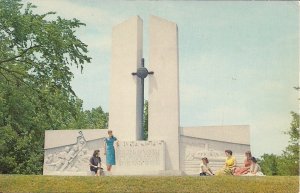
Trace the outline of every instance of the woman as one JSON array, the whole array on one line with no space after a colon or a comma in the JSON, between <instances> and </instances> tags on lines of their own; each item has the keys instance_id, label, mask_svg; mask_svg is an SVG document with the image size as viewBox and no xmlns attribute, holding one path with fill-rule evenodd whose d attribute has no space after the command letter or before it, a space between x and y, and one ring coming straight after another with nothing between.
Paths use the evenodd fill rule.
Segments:
<instances>
[{"instance_id":1,"label":"woman","mask_svg":"<svg viewBox=\"0 0 300 193\"><path fill-rule=\"evenodd\" d=\"M202 162L200 166L200 176L210 176L214 175L212 171L208 165L209 162L207 158L205 156L203 159L202 157Z\"/></svg>"},{"instance_id":2,"label":"woman","mask_svg":"<svg viewBox=\"0 0 300 193\"><path fill-rule=\"evenodd\" d=\"M232 151L230 150L225 150L225 153L227 157L225 161L225 165L218 171L216 175L232 175L236 166L236 159L233 155L232 157Z\"/></svg>"},{"instance_id":3,"label":"woman","mask_svg":"<svg viewBox=\"0 0 300 193\"><path fill-rule=\"evenodd\" d=\"M95 150L92 157L90 159L90 164L89 162L90 167L90 171L94 172L95 174L95 176L99 176L100 175L101 165L100 151L99 150Z\"/></svg>"},{"instance_id":4,"label":"woman","mask_svg":"<svg viewBox=\"0 0 300 193\"><path fill-rule=\"evenodd\" d=\"M235 169L234 174L235 175L240 176L238 175L243 175L248 173L250 169L251 161L252 156L250 151L246 151L248 152L245 152L245 155L246 157L244 161L244 165L243 167L239 167Z\"/></svg>"},{"instance_id":5,"label":"woman","mask_svg":"<svg viewBox=\"0 0 300 193\"><path fill-rule=\"evenodd\" d=\"M106 159L107 171L109 171L110 173L112 165L115 165L115 152L114 143L116 140L117 146L119 145L116 137L114 137L111 130L108 130L108 136L109 137L105 138L105 144L104 142L105 150L104 155L106 155Z\"/></svg>"},{"instance_id":6,"label":"woman","mask_svg":"<svg viewBox=\"0 0 300 193\"><path fill-rule=\"evenodd\" d=\"M256 158L255 157L251 157L251 165L249 171L250 172L244 175L249 176L263 176L265 175L261 172L261 168L257 162Z\"/></svg>"}]
</instances>

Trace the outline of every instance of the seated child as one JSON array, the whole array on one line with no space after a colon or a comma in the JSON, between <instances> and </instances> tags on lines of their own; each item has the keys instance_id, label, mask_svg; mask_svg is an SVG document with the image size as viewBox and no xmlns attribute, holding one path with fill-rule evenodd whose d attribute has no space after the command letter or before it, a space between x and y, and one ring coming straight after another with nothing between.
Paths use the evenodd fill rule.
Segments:
<instances>
[{"instance_id":1,"label":"seated child","mask_svg":"<svg viewBox=\"0 0 300 193\"><path fill-rule=\"evenodd\" d=\"M202 157L202 162L200 166L200 176L209 176L214 175L212 171L208 165L209 162L207 158L205 156L203 159Z\"/></svg>"}]
</instances>

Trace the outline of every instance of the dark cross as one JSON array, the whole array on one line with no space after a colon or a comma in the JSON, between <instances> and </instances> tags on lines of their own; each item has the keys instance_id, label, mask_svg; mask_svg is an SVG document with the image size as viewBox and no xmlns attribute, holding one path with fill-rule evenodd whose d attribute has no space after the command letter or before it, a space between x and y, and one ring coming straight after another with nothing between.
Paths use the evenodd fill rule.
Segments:
<instances>
[{"instance_id":1,"label":"dark cross","mask_svg":"<svg viewBox=\"0 0 300 193\"><path fill-rule=\"evenodd\" d=\"M141 118L140 127L142 129L141 133L142 131L142 137L143 135L143 125L144 109L144 80L148 75L149 74L154 74L154 72L152 71L149 72L144 66L144 58L142 58L141 61L141 67L138 68L137 71L137 72L130 73L133 75L137 75L141 80L141 91L140 89L141 95L141 103L142 101L141 108L141 116L140 114Z\"/></svg>"}]
</instances>

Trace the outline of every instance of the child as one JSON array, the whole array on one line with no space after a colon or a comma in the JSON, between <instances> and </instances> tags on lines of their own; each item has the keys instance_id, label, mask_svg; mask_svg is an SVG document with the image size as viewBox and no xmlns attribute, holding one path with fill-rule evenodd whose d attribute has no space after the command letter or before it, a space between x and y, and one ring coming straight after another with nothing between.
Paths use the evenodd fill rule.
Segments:
<instances>
[{"instance_id":1,"label":"child","mask_svg":"<svg viewBox=\"0 0 300 193\"><path fill-rule=\"evenodd\" d=\"M205 156L203 159L202 157L202 162L200 166L200 176L210 176L214 175L209 166L208 165L209 162L207 158Z\"/></svg>"}]
</instances>

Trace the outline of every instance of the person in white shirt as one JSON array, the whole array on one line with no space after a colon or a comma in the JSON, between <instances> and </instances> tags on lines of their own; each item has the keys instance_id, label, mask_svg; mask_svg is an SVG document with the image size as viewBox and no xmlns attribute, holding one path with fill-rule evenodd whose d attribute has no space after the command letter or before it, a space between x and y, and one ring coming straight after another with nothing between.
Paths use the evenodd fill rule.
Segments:
<instances>
[{"instance_id":1,"label":"person in white shirt","mask_svg":"<svg viewBox=\"0 0 300 193\"><path fill-rule=\"evenodd\" d=\"M207 158L205 156L203 159L202 157L202 162L200 166L200 176L210 176L214 175L208 164L209 162Z\"/></svg>"}]
</instances>

